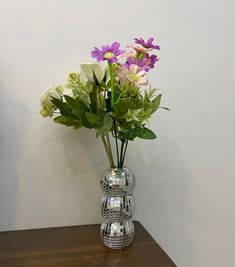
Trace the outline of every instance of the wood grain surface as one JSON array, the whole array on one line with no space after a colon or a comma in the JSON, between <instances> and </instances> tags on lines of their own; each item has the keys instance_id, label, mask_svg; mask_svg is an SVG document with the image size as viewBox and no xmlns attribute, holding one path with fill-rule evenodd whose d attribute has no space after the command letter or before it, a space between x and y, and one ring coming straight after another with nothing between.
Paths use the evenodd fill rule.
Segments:
<instances>
[{"instance_id":1,"label":"wood grain surface","mask_svg":"<svg viewBox=\"0 0 235 267\"><path fill-rule=\"evenodd\" d=\"M133 244L129 247L122 250L113 250L105 247L100 240L99 231L100 225L89 225L66 227L49 228L29 230L2 232L0 234L0 267L128 267L175 267L175 265L161 248L153 239L139 222L134 221L136 233Z\"/></svg>"}]
</instances>

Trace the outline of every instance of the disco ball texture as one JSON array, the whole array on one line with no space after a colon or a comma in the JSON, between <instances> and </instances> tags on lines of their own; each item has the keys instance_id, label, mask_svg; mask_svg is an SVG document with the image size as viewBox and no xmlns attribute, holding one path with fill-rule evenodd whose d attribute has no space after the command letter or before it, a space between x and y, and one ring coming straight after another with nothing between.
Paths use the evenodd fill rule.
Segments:
<instances>
[{"instance_id":1,"label":"disco ball texture","mask_svg":"<svg viewBox=\"0 0 235 267\"><path fill-rule=\"evenodd\" d=\"M101 238L106 246L115 249L121 249L130 245L134 238L134 225L131 219L133 215L135 208L135 202L132 193L135 187L135 178L132 172L125 167L121 169L110 169L106 171L103 175L100 183L101 189L105 196L101 199L101 213L105 221L101 226L100 232Z\"/></svg>"}]
</instances>

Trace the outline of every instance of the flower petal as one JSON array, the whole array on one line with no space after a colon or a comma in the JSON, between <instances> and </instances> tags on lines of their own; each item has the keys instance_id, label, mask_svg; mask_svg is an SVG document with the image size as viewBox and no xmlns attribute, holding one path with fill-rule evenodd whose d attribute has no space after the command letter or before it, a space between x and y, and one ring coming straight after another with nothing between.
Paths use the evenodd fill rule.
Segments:
<instances>
[{"instance_id":1,"label":"flower petal","mask_svg":"<svg viewBox=\"0 0 235 267\"><path fill-rule=\"evenodd\" d=\"M152 43L154 39L153 37L150 37L146 43L146 46L149 47Z\"/></svg>"},{"instance_id":2,"label":"flower petal","mask_svg":"<svg viewBox=\"0 0 235 267\"><path fill-rule=\"evenodd\" d=\"M139 71L136 75L137 78L139 78L145 75L147 73L143 70L141 71Z\"/></svg>"},{"instance_id":3,"label":"flower petal","mask_svg":"<svg viewBox=\"0 0 235 267\"><path fill-rule=\"evenodd\" d=\"M146 77L142 77L138 79L137 84L142 85L147 85L148 81Z\"/></svg>"},{"instance_id":4,"label":"flower petal","mask_svg":"<svg viewBox=\"0 0 235 267\"><path fill-rule=\"evenodd\" d=\"M120 47L120 43L116 42L115 42L111 45L111 49L113 52L117 52L118 51Z\"/></svg>"},{"instance_id":5,"label":"flower petal","mask_svg":"<svg viewBox=\"0 0 235 267\"><path fill-rule=\"evenodd\" d=\"M103 45L102 47L101 45L102 51L102 53L106 53L106 52L110 51L110 46L108 45Z\"/></svg>"},{"instance_id":6,"label":"flower petal","mask_svg":"<svg viewBox=\"0 0 235 267\"><path fill-rule=\"evenodd\" d=\"M132 74L136 74L138 70L138 65L132 64L130 66L130 71Z\"/></svg>"},{"instance_id":7,"label":"flower petal","mask_svg":"<svg viewBox=\"0 0 235 267\"><path fill-rule=\"evenodd\" d=\"M84 64L81 64L80 67L82 71L80 73L80 77L82 72L82 75L86 76L88 80L92 82L94 77L93 78L94 73L99 83L103 80L105 73L104 66L102 64L92 63L88 63Z\"/></svg>"},{"instance_id":8,"label":"flower petal","mask_svg":"<svg viewBox=\"0 0 235 267\"><path fill-rule=\"evenodd\" d=\"M51 101L53 96L53 98L56 98L60 99L60 96L56 90L56 87L54 86L52 87L51 87L45 90L42 94L40 99L41 105L45 106L52 105L53 105Z\"/></svg>"}]
</instances>

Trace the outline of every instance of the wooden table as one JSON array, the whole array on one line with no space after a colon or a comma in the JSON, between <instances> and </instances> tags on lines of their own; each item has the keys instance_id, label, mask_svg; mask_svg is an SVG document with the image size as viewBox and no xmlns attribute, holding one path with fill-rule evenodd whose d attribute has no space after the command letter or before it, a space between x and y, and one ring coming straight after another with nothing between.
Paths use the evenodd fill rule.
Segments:
<instances>
[{"instance_id":1,"label":"wooden table","mask_svg":"<svg viewBox=\"0 0 235 267\"><path fill-rule=\"evenodd\" d=\"M2 232L0 234L0 267L89 267L175 267L175 265L161 248L153 239L139 222L135 221L136 234L133 244L128 248L121 250L113 250L105 247L102 243L99 236L99 231L100 225L88 225L67 227L63 227L29 230Z\"/></svg>"}]
</instances>

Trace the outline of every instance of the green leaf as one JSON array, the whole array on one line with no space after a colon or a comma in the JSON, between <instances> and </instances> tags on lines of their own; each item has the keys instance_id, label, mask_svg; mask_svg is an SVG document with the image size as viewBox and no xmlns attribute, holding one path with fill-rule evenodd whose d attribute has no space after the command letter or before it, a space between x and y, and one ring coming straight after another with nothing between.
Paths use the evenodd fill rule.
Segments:
<instances>
[{"instance_id":1,"label":"green leaf","mask_svg":"<svg viewBox=\"0 0 235 267\"><path fill-rule=\"evenodd\" d=\"M104 77L102 82L106 84L107 78L108 80L109 74L108 69L106 69ZM102 83L101 84L102 86Z\"/></svg>"},{"instance_id":2,"label":"green leaf","mask_svg":"<svg viewBox=\"0 0 235 267\"><path fill-rule=\"evenodd\" d=\"M76 105L73 107L72 112L81 122L82 125L87 128L93 128L93 127L89 122L87 119L86 115L87 114L85 113L90 111L88 107L81 101L78 99L76 99Z\"/></svg>"},{"instance_id":3,"label":"green leaf","mask_svg":"<svg viewBox=\"0 0 235 267\"><path fill-rule=\"evenodd\" d=\"M157 138L157 137L153 131L145 127L144 127L137 132L137 137L144 139L152 140L156 138Z\"/></svg>"},{"instance_id":4,"label":"green leaf","mask_svg":"<svg viewBox=\"0 0 235 267\"><path fill-rule=\"evenodd\" d=\"M70 118L62 115L54 118L54 122L57 123L68 126L74 126L75 129L81 128L82 127L81 123L77 120L75 120L72 118Z\"/></svg>"},{"instance_id":5,"label":"green leaf","mask_svg":"<svg viewBox=\"0 0 235 267\"><path fill-rule=\"evenodd\" d=\"M146 139L151 140L156 138L156 136L150 129L143 127L137 127L132 129L131 129L125 132L120 132L119 135L119 139L122 140L130 140L132 141L137 137L144 139Z\"/></svg>"},{"instance_id":6,"label":"green leaf","mask_svg":"<svg viewBox=\"0 0 235 267\"><path fill-rule=\"evenodd\" d=\"M120 132L119 135L119 139L122 141L128 140L133 141L137 136L137 134L138 128L133 128L135 129L131 129L125 132Z\"/></svg>"},{"instance_id":7,"label":"green leaf","mask_svg":"<svg viewBox=\"0 0 235 267\"><path fill-rule=\"evenodd\" d=\"M90 103L90 99L88 94L85 92L81 91L77 91L77 93L76 94L79 99L88 107L89 107Z\"/></svg>"},{"instance_id":8,"label":"green leaf","mask_svg":"<svg viewBox=\"0 0 235 267\"><path fill-rule=\"evenodd\" d=\"M52 97L52 98L51 102L59 109L61 114L67 116L73 115L72 114L71 110L70 108L68 104L68 103L62 101L62 100L55 98Z\"/></svg>"},{"instance_id":9,"label":"green leaf","mask_svg":"<svg viewBox=\"0 0 235 267\"><path fill-rule=\"evenodd\" d=\"M80 101L82 101L85 105L85 106L89 107L89 103L90 103L89 97L86 93L78 91L76 98L70 97L72 96L64 95L64 97L66 101L69 105L72 108L76 107L77 103Z\"/></svg>"},{"instance_id":10,"label":"green leaf","mask_svg":"<svg viewBox=\"0 0 235 267\"><path fill-rule=\"evenodd\" d=\"M76 105L76 99L70 96L66 95L64 95L64 97L66 101L71 108L74 108Z\"/></svg>"},{"instance_id":11,"label":"green leaf","mask_svg":"<svg viewBox=\"0 0 235 267\"><path fill-rule=\"evenodd\" d=\"M113 120L111 116L110 117L109 113L106 113L103 120L103 124L101 128L98 131L98 135L104 135L112 128L113 124Z\"/></svg>"},{"instance_id":12,"label":"green leaf","mask_svg":"<svg viewBox=\"0 0 235 267\"><path fill-rule=\"evenodd\" d=\"M155 97L155 93L156 93L158 89L154 88L151 88L150 86L150 88L144 91L144 99L143 97L144 102L152 101L150 100Z\"/></svg>"},{"instance_id":13,"label":"green leaf","mask_svg":"<svg viewBox=\"0 0 235 267\"><path fill-rule=\"evenodd\" d=\"M120 99L119 103L116 105L114 111L115 109L115 114L117 114L119 118L120 117L124 116L128 111L128 110L135 109L137 108L135 104L133 102L131 98L122 98L124 99Z\"/></svg>"},{"instance_id":14,"label":"green leaf","mask_svg":"<svg viewBox=\"0 0 235 267\"><path fill-rule=\"evenodd\" d=\"M85 113L87 119L90 124L95 126L96 124L102 120L102 117L92 113L88 112Z\"/></svg>"},{"instance_id":15,"label":"green leaf","mask_svg":"<svg viewBox=\"0 0 235 267\"><path fill-rule=\"evenodd\" d=\"M93 83L92 90L89 95L90 97L90 107L93 113L97 114L97 86L98 85L94 84Z\"/></svg>"},{"instance_id":16,"label":"green leaf","mask_svg":"<svg viewBox=\"0 0 235 267\"><path fill-rule=\"evenodd\" d=\"M69 88L72 90L74 98L79 97L80 100L83 101L86 106L89 106L90 102L89 95L90 90L91 92L90 86L91 88L91 84L92 83L88 82L85 84L81 84L80 81L80 77L78 73L70 73L68 79L67 88Z\"/></svg>"},{"instance_id":17,"label":"green leaf","mask_svg":"<svg viewBox=\"0 0 235 267\"><path fill-rule=\"evenodd\" d=\"M155 111L159 108L161 100L162 94L157 95L153 100L152 103L154 104L153 107L154 111Z\"/></svg>"},{"instance_id":18,"label":"green leaf","mask_svg":"<svg viewBox=\"0 0 235 267\"><path fill-rule=\"evenodd\" d=\"M89 81L88 80L84 86L84 89L82 89L86 91L84 92L87 92L89 94L92 90L92 88L93 84Z\"/></svg>"}]
</instances>

